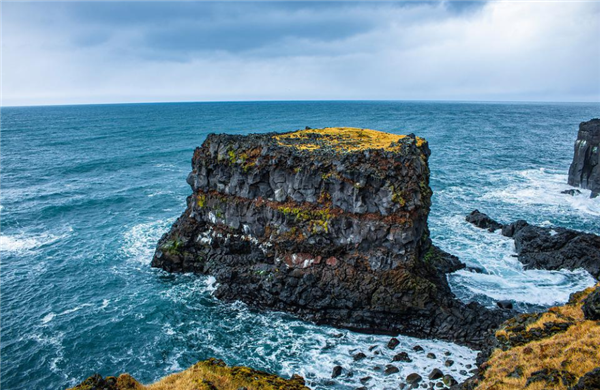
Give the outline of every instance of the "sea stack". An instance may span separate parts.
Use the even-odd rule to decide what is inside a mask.
[[[291,312],[305,319],[360,331],[442,338],[477,347],[482,346],[490,330],[500,323],[499,313],[489,311],[475,303],[465,305],[454,297],[444,275],[465,266],[455,258],[432,245],[427,224],[432,192],[429,186],[428,159],[430,152],[427,141],[413,135],[396,135],[373,130],[350,128],[307,129],[292,132],[247,135],[211,134],[194,153],[191,172],[187,180],[194,192],[187,200],[187,209],[158,243],[152,265],[170,272],[192,272],[213,275],[219,285],[214,295],[226,301],[240,300],[258,308]]]
[[[591,197],[597,197],[600,193],[600,119],[595,118],[589,121],[580,123],[577,139],[574,148],[574,156],[569,171],[568,184],[573,186],[591,190]]]

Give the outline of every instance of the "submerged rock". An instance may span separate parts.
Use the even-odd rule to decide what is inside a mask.
[[[600,119],[593,119],[589,121],[580,123],[577,138],[575,142],[573,160],[569,169],[568,184],[574,186],[591,190],[591,198],[599,195],[600,189]]]
[[[537,269],[556,270],[565,269],[574,270],[580,268],[586,269],[595,279],[600,279],[600,236],[559,227],[542,227],[531,225],[522,219],[508,225],[501,225],[503,235],[514,239],[519,261],[524,265],[525,269]],[[493,223],[500,225],[484,214]],[[471,215],[479,211],[475,210]]]
[[[151,265],[172,272],[193,272],[213,275],[218,282],[215,297],[229,301],[240,300],[258,308],[291,312],[305,319],[363,332],[407,335],[443,339],[479,347],[505,314],[490,311],[475,303],[466,305],[454,296],[448,285],[445,273],[465,266],[458,259],[432,246],[427,223],[432,192],[429,186],[428,143],[415,135],[404,136],[352,128],[328,128],[279,134],[241,135],[210,134],[201,147],[195,150],[188,181],[194,193],[187,199],[187,209],[158,243]]]

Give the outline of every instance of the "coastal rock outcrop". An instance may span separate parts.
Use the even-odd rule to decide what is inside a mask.
[[[544,312],[527,314],[522,314],[505,322],[497,331],[488,351],[479,363],[477,373],[471,378],[455,388],[467,390],[482,389],[495,389],[502,390],[527,388],[544,389],[597,389],[600,381],[600,322],[588,319],[582,306],[595,295],[600,293],[600,284],[577,293],[572,294],[568,303],[562,306],[553,307]]]
[[[165,377],[153,384],[143,385],[128,374],[122,374],[118,377],[103,377],[98,374],[93,375],[69,390],[238,390],[242,389],[253,390],[310,390],[301,376],[294,375],[288,380],[272,374],[242,366],[228,366],[221,360],[212,358],[200,362],[185,370]]]
[[[454,297],[447,283],[445,273],[465,267],[458,259],[433,246],[429,237],[427,221],[431,199],[428,162],[430,151],[426,140],[412,135],[405,136],[355,128],[327,128],[244,136],[211,134],[194,153],[191,172],[187,180],[194,192],[187,200],[187,209],[158,243],[151,265],[172,272],[193,272],[213,275],[217,281],[216,297],[227,301],[240,300],[258,308],[291,312],[307,320],[364,332],[434,337],[478,347],[484,345],[489,332],[508,314],[488,310],[476,303],[464,304]]]
[[[591,190],[591,197],[597,197],[600,193],[600,119],[595,118],[589,121],[580,123],[577,139],[575,142],[573,160],[570,167],[568,177],[568,184],[574,186]]]
[[[531,225],[522,219],[507,225],[503,225],[495,221],[485,214],[475,210],[466,217],[467,221],[479,227],[492,231],[501,229],[502,235],[513,238],[515,242],[515,248],[519,259],[526,269],[537,269],[556,270],[565,269],[574,270],[580,268],[587,270],[594,278],[600,279],[600,236],[559,227],[542,227]]]

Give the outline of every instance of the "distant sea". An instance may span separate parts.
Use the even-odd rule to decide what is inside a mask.
[[[1,389],[61,389],[75,384],[95,372],[108,376],[127,371],[142,382],[150,382],[209,357],[223,358],[228,364],[247,365],[287,376],[299,372],[313,388],[358,388],[360,378],[369,375],[371,388],[395,387],[410,372],[426,375],[436,366],[462,380],[468,364],[474,364],[475,351],[444,342],[403,337],[397,351],[408,350],[414,362],[402,364],[400,374],[385,376],[372,368],[389,364],[392,352],[383,347],[390,337],[367,335],[313,325],[284,314],[255,312],[241,303],[221,303],[212,296],[215,281],[209,277],[169,274],[149,267],[155,243],[180,214],[191,191],[186,182],[193,150],[210,132],[242,134],[334,126],[362,127],[426,137],[431,147],[431,183],[434,193],[430,224],[434,242],[470,265],[484,268],[488,275],[461,271],[449,276],[454,292],[465,300],[474,299],[492,307],[499,298],[515,300],[520,311],[565,302],[570,294],[594,283],[586,271],[524,271],[514,256],[514,245],[509,239],[474,228],[464,221],[465,214],[476,208],[505,223],[522,218],[538,225],[567,227],[600,234],[600,199],[589,199],[589,190],[573,197],[559,193],[565,188],[579,122],[600,116],[600,104],[389,102],[255,102],[231,103],[143,104],[1,108],[1,238]],[[353,377],[342,376],[329,383],[333,366],[339,364],[354,371]],[[356,363],[350,355],[373,347],[380,353]],[[417,343],[438,356],[434,360],[411,350]],[[456,362],[452,369],[443,366],[447,350]]]

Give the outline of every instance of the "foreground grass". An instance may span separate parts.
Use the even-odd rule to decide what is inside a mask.
[[[502,347],[495,350],[487,362],[482,365],[483,378],[476,388],[480,390],[499,390],[526,389],[530,390],[553,389],[567,389],[574,385],[585,374],[600,366],[600,321],[585,320],[581,307],[583,301],[596,287],[592,287],[574,295],[567,305],[550,308],[546,313],[522,315],[506,322],[495,335]]]
[[[244,388],[251,390],[310,390],[305,385],[302,377],[294,376],[290,379],[284,379],[275,375],[245,367],[228,367],[219,359],[210,359],[198,363],[184,371],[167,376],[155,383],[144,386],[127,374],[123,374],[117,378],[108,377],[99,382],[97,377],[91,377],[79,385],[69,390],[190,390],[237,390]]]

